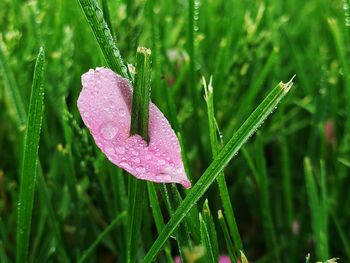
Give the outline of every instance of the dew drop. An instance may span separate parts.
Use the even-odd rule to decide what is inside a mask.
[[[115,148],[116,153],[120,154],[124,154],[125,152],[125,148],[121,146]]]
[[[126,113],[125,109],[121,108],[119,108],[118,113],[120,117],[123,117],[127,114]]]
[[[167,181],[171,180],[171,176],[170,175],[161,173],[162,174],[157,174],[156,177],[158,180]]]
[[[159,159],[157,163],[160,165],[164,165],[166,162],[164,160],[160,159],[160,161]]]
[[[129,164],[125,162],[121,162],[120,165],[122,168],[129,170],[133,169],[132,168]]]
[[[107,140],[110,140],[114,138],[117,133],[118,129],[114,127],[112,123],[108,123],[104,125],[101,129],[101,133],[103,137]]]
[[[109,154],[114,154],[115,152],[113,148],[111,147],[106,147],[105,150],[106,153]]]
[[[147,170],[143,167],[141,166],[139,167],[137,167],[136,170],[138,173],[143,173]]]

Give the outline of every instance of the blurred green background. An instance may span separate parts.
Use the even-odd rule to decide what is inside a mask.
[[[186,155],[192,176],[197,180],[212,160],[202,76],[208,81],[212,77],[216,117],[223,141],[227,141],[272,88],[282,81],[286,82],[296,74],[294,87],[269,119],[249,141],[224,171],[246,255],[251,262],[275,262],[276,253],[282,262],[304,262],[307,253],[311,253],[311,259],[324,260],[333,257],[340,257],[342,262],[350,262],[350,171],[350,62],[349,58],[350,20],[349,0],[262,0],[258,1],[218,0],[195,0],[194,17],[189,16],[188,1],[181,0],[146,1],[108,0],[110,27],[125,62],[134,64],[137,46],[151,47],[153,59],[152,99],[169,119],[174,129],[182,134],[186,150]],[[11,93],[16,88],[27,112],[35,59],[41,45],[46,51],[45,78],[45,107],[39,153],[47,188],[37,187],[35,196],[30,247],[30,262],[62,262],[60,255],[65,252],[72,263],[90,245],[115,216],[126,209],[126,175],[110,163],[94,144],[79,116],[76,103],[81,87],[80,76],[91,68],[107,65],[78,2],[66,0],[48,1],[0,0],[0,262],[13,262],[15,256],[16,210],[19,188],[19,178],[25,123],[17,116]],[[125,245],[124,228],[120,225],[104,238],[86,262],[122,262]],[[146,253],[157,236],[152,215],[146,206],[139,255]],[[206,194],[214,216],[221,206],[217,187],[214,183]],[[308,172],[312,173],[318,193],[311,193],[305,179]],[[222,254],[227,254],[227,248],[218,223],[217,225],[219,248]],[[322,213],[316,212],[310,198],[313,194],[318,203],[327,207]],[[178,254],[175,242],[171,240],[173,256]],[[314,222],[321,221],[325,224],[315,229]],[[321,232],[321,240],[315,238]]]

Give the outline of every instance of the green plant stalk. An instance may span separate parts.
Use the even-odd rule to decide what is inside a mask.
[[[237,258],[235,254],[235,250],[234,245],[232,242],[228,229],[225,218],[224,217],[221,210],[219,210],[218,213],[218,219],[222,230],[224,234],[224,237],[231,261],[232,262],[237,262]]]
[[[43,48],[41,47],[35,64],[34,75],[30,100],[27,127],[25,137],[23,152],[23,156],[21,168],[20,187],[17,216],[17,231],[16,254],[16,263],[27,262],[30,235],[31,225],[31,221],[34,198],[35,186],[38,162],[38,152],[43,112],[44,90],[43,81],[44,83],[44,66],[45,56]]]
[[[179,193],[177,190],[176,186],[174,184],[168,185],[170,184],[162,184],[161,187],[163,198],[170,216],[171,217],[181,202],[181,198]],[[185,219],[184,223],[180,224],[174,234],[176,239],[177,244],[181,261],[186,261],[186,256],[185,258],[184,250],[185,248],[190,249],[192,246],[191,241],[189,235],[189,229]]]
[[[332,209],[330,209],[330,214],[338,233],[340,238],[343,245],[344,251],[346,255],[348,261],[350,261],[350,245],[349,238],[346,232],[341,226],[339,221],[337,217]]]
[[[128,208],[127,213],[128,217],[127,226],[127,258],[126,263],[132,263],[136,262],[137,251],[139,247],[142,218],[143,216],[142,210],[145,204],[145,182],[142,181],[135,178],[131,175],[129,175],[128,190]]]
[[[126,212],[124,211],[116,216],[114,220],[104,229],[90,246],[85,251],[81,257],[78,262],[81,263],[85,261],[88,257],[95,249],[100,242],[114,229],[117,225],[121,224],[123,219],[125,219],[126,215]]]
[[[222,172],[217,179],[221,199],[225,216],[227,218],[229,230],[237,249],[238,249],[237,254],[241,250],[243,250],[243,247],[235,217],[234,213],[230,199],[229,193],[226,182],[224,173]],[[204,89],[205,91],[205,99],[207,107],[208,120],[209,126],[209,134],[212,153],[213,159],[218,155],[219,148],[219,144],[217,134],[217,125],[215,117],[215,113],[213,99],[213,89],[211,79],[208,86],[203,78]]]
[[[280,144],[281,150],[282,173],[283,175],[283,190],[286,208],[287,214],[286,212],[286,217],[288,224],[288,230],[292,231],[292,224],[294,217],[293,200],[292,196],[293,191],[291,177],[291,173],[290,158],[288,148],[288,146],[285,138],[281,138]]]
[[[106,61],[109,67],[114,71],[120,75],[125,78],[131,79],[126,66],[123,61],[119,50],[116,45],[109,28],[105,20],[104,21],[103,13],[98,4],[96,0],[78,0],[98,43]]]
[[[325,260],[329,258],[329,247],[328,226],[328,218],[329,216],[327,187],[326,180],[326,170],[325,163],[322,159],[320,162],[320,210],[322,222],[322,232],[320,232],[320,239],[322,246],[321,250],[324,252],[322,252]]]
[[[161,233],[162,230],[165,226],[164,219],[161,210],[156,191],[155,186],[152,182],[147,182],[147,186],[149,199],[152,211],[153,216],[158,234]],[[173,259],[171,255],[171,251],[169,242],[167,242],[164,247],[165,254],[167,262],[172,263]]]
[[[327,203],[323,203],[327,201],[325,189],[322,189],[324,187],[326,187],[324,182],[325,178],[324,171],[322,172],[321,179],[321,197],[319,195],[316,184],[310,159],[307,157],[305,157],[304,162],[305,177],[306,187],[308,198],[311,215],[311,219],[313,234],[315,239],[316,245],[316,254],[320,260],[324,260],[328,259],[328,250],[327,225]],[[320,170],[324,169],[322,166]]]
[[[133,96],[131,126],[130,135],[138,134],[140,135],[149,143],[148,125],[149,117],[150,90],[151,88],[151,66],[152,62],[151,57],[151,50],[143,47],[139,47],[137,51],[136,58],[136,70],[137,70],[135,78]]]
[[[72,132],[70,127],[68,123],[68,117],[69,113],[67,105],[64,97],[62,97],[60,101],[61,117],[62,115],[61,122],[63,128],[64,138],[65,139],[67,152],[62,154],[62,159],[64,164],[63,168],[69,192],[72,199],[72,202],[74,209],[73,217],[76,225],[80,225],[81,219],[81,205],[79,201],[78,193],[77,188],[78,182],[76,172],[74,167],[74,163],[72,149],[72,143],[73,145],[72,136]],[[82,241],[81,231],[77,231],[75,234],[75,238],[77,239],[76,249],[77,259],[80,255],[80,252]]]
[[[265,237],[267,245],[269,255],[273,256],[269,259],[274,262],[281,262],[279,253],[274,225],[272,218],[271,204],[269,190],[269,182],[267,172],[265,156],[264,154],[261,136],[258,134],[256,142],[256,147],[255,152],[257,163],[257,168],[259,180],[259,185],[260,195],[261,211],[263,219],[263,226],[265,233]]]
[[[5,87],[13,106],[15,112],[15,116],[17,121],[18,127],[22,131],[26,123],[27,119],[26,113],[17,84],[13,75],[13,73],[10,69],[6,59],[5,57],[3,45],[4,45],[0,39],[0,69],[3,73],[2,76],[4,80]]]
[[[206,261],[214,263],[218,262],[219,258],[218,245],[217,235],[216,233],[215,226],[212,215],[211,214],[207,198],[203,204],[203,208],[202,213],[199,213],[200,228],[202,245],[203,244],[204,245],[206,253]]]
[[[197,182],[189,192],[184,200],[178,208],[152,246],[144,258],[143,262],[151,262],[159,252],[162,247],[171,234],[176,228],[199,199],[220,174],[230,161],[238,152],[242,146],[272,112],[281,100],[288,92],[292,85],[292,80],[285,84],[281,83],[272,90],[263,101],[230,139]]]
[[[150,49],[139,47],[136,56],[136,73],[133,94],[131,120],[131,128],[130,135],[138,134],[149,143],[148,125],[149,113],[149,106],[151,83],[151,53]],[[146,190],[146,185],[144,181],[137,179],[130,175],[129,174],[128,209],[128,223],[127,227],[128,231],[127,250],[127,258],[126,262],[131,263],[136,262],[137,251],[139,246],[142,217],[142,209],[144,205]]]

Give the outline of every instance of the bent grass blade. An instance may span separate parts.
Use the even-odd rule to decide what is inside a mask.
[[[168,238],[185,217],[190,210],[216,179],[230,161],[238,152],[242,146],[272,112],[281,100],[288,92],[292,86],[292,78],[287,84],[281,83],[274,88],[243,124],[231,138],[219,153],[198,181],[188,193],[185,199],[175,212],[144,258],[143,262],[151,262],[157,255]]]

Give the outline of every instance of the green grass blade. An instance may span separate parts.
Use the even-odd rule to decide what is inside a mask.
[[[162,184],[162,192],[163,198],[167,207],[167,208],[171,218],[172,217],[176,209],[180,204],[182,200],[182,199],[177,189],[175,184]],[[186,261],[185,254],[185,249],[191,249],[192,247],[191,241],[189,235],[189,227],[187,223],[188,220],[185,220],[184,223],[180,224],[175,232],[175,236],[180,256],[182,261]]]
[[[141,224],[143,215],[142,214],[143,208],[145,204],[144,199],[145,201],[145,182],[142,181],[135,178],[131,175],[129,175],[128,205],[127,216],[128,214],[127,229],[127,258],[126,262],[131,263],[136,262],[136,258],[139,245],[140,239]]]
[[[292,231],[292,223],[294,218],[293,197],[293,188],[291,175],[292,177],[291,170],[290,159],[287,142],[286,142],[285,138],[282,138],[280,143],[281,149],[282,174],[283,176],[283,188],[284,198],[287,214],[286,212],[286,217],[288,224],[288,229]]]
[[[163,245],[193,206],[194,206],[199,199],[205,192],[231,160],[238,152],[242,146],[272,112],[281,100],[288,92],[292,85],[292,80],[285,84],[281,83],[274,88],[237,131],[219,153],[198,181],[188,193],[185,199],[171,218],[145,257],[143,262],[151,262],[159,252]]]
[[[342,226],[340,225],[339,218],[335,215],[333,210],[331,208],[330,210],[331,218],[333,219],[335,226],[341,240],[343,247],[345,253],[348,261],[350,261],[350,240],[348,235]]]
[[[211,214],[207,198],[204,203],[202,213],[199,214],[200,222],[201,241],[205,248],[206,256],[206,260],[207,262],[211,262],[213,263],[218,262],[219,258],[218,245],[217,235],[216,233],[215,226],[212,215]]]
[[[165,226],[163,215],[162,216],[161,210],[156,191],[155,186],[152,182],[147,182],[148,194],[153,216],[158,234],[162,231]],[[165,253],[167,261],[169,263],[173,262],[173,259],[171,255],[170,245],[171,244],[167,243],[164,248]]]
[[[225,218],[224,217],[221,210],[219,210],[218,213],[218,219],[222,230],[224,235],[224,237],[229,255],[231,260],[231,262],[237,262],[237,259],[235,253],[235,249],[229,233]]]
[[[279,251],[277,246],[277,242],[275,229],[272,217],[271,205],[271,201],[269,189],[269,180],[267,172],[266,161],[261,137],[258,133],[256,143],[256,148],[254,152],[254,156],[256,156],[257,168],[259,180],[259,184],[260,196],[259,196],[261,207],[261,211],[263,219],[262,221],[265,234],[266,244],[267,242],[268,254],[272,256],[270,256],[270,260],[276,262],[280,262],[280,258]]]
[[[227,218],[229,230],[231,235],[238,250],[243,250],[243,247],[236,221],[229,195],[229,193],[224,175],[224,173],[222,173],[218,176],[217,180],[219,188],[220,195],[225,216]],[[219,145],[217,133],[217,125],[215,117],[214,105],[213,98],[213,89],[211,79],[209,85],[206,84],[205,79],[203,79],[203,83],[205,91],[205,99],[207,107],[208,120],[209,126],[209,133],[212,155],[214,159],[217,155],[219,150]]]
[[[28,119],[24,144],[22,164],[21,168],[20,189],[18,205],[17,224],[16,262],[19,263],[26,262],[28,253],[31,225],[31,221],[34,198],[35,185],[38,162],[38,152],[43,112],[44,90],[43,82],[44,74],[44,63],[45,57],[43,48],[41,48],[36,61],[31,95],[30,99]]]
[[[38,188],[42,190],[39,192],[39,196],[47,208],[50,219],[49,221],[59,245],[58,250],[59,255],[62,262],[67,262],[67,256],[65,251],[63,248],[63,243],[59,241],[62,240],[58,224],[56,219],[57,217],[52,206],[48,192],[48,189],[44,178],[42,172],[41,166],[39,160],[38,183]],[[9,89],[9,95],[13,91],[12,100],[13,102],[19,110],[15,111],[16,117],[18,121],[20,129],[24,128],[26,124],[27,120],[27,114],[25,109],[24,112],[20,109],[24,109],[23,103],[22,97],[18,90],[16,81],[13,77],[13,74],[7,66],[7,63],[4,68],[5,71],[4,75],[7,75],[8,80],[7,84]],[[2,52],[0,59],[2,63],[6,63],[4,56]],[[0,49],[0,54],[2,51]],[[23,123],[23,125],[20,124]]]
[[[148,143],[149,141],[148,129],[149,109],[150,96],[151,80],[151,66],[152,62],[151,57],[151,50],[143,47],[139,47],[137,51],[136,58],[136,68],[137,70],[135,78],[134,89],[132,102],[132,108],[131,129],[130,131],[131,135],[138,134],[142,136]]]
[[[79,0],[79,2],[85,15],[98,43],[103,54],[108,64],[111,69],[125,78],[129,78],[128,72],[126,67],[123,61],[119,50],[116,45],[109,28],[103,17],[103,13],[98,4],[96,0]]]
[[[13,107],[15,111],[15,117],[16,117],[19,129],[23,129],[26,123],[27,118],[23,103],[17,84],[13,75],[13,73],[9,67],[4,53],[4,49],[2,41],[0,39],[0,69],[3,73],[2,76],[4,79],[4,85],[5,83],[6,90],[13,105]]]
[[[88,257],[94,250],[97,246],[116,226],[122,223],[122,220],[124,220],[126,216],[126,212],[124,211],[115,217],[115,218],[99,235],[96,239],[83,254],[81,258],[80,258],[78,262],[81,263],[85,261]]]
[[[309,205],[311,216],[313,235],[315,239],[316,247],[316,254],[319,259],[324,260],[328,259],[328,253],[327,222],[327,206],[327,202],[325,186],[325,182],[324,167],[321,167],[321,189],[320,194],[317,188],[310,159],[307,156],[304,160],[305,177],[306,187],[308,197]]]
[[[328,203],[328,197],[326,179],[326,170],[325,163],[322,159],[320,162],[320,205],[321,212],[320,210],[321,216],[320,214],[322,221],[322,230],[320,233],[320,241],[322,245],[321,250],[323,251],[322,253],[325,259],[329,259],[329,248],[328,227],[329,214]]]

